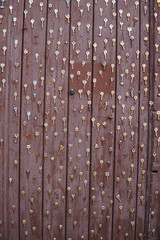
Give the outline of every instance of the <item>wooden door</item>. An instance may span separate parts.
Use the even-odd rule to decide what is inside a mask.
[[[95,239],[106,240],[160,240],[160,209],[159,198],[160,187],[159,178],[160,164],[159,160],[160,152],[160,106],[159,102],[160,94],[160,0],[144,0],[140,1],[124,0],[48,0],[44,1],[30,0],[0,0],[0,129],[0,239],[6,240],[29,239],[38,240],[42,239],[61,240]]]

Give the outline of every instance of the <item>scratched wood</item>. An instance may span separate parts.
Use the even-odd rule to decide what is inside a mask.
[[[47,123],[44,140],[44,186],[43,209],[43,216],[44,220],[43,229],[43,239],[65,239],[65,221],[66,199],[66,179],[67,135],[68,91],[68,73],[69,41],[69,37],[70,19],[66,19],[70,14],[70,5],[66,4],[67,3],[62,4],[58,1],[49,1],[54,7],[48,10],[47,39],[46,66],[46,76],[45,80],[46,84],[45,91],[46,96],[49,92],[49,97],[45,96],[45,125]]]
[[[93,78],[92,82],[93,90],[93,97],[92,116],[91,120],[92,124],[92,132],[91,173],[90,214],[90,239],[106,239],[106,235],[108,240],[112,238],[112,219],[113,185],[114,157],[114,141],[115,107],[115,81],[116,49],[116,44],[113,39],[116,39],[116,5],[113,5],[111,1],[107,4],[103,1],[98,1],[98,3],[94,5],[94,23],[93,52],[93,59],[95,59],[93,65]],[[98,27],[102,25],[102,30]]]
[[[24,30],[23,53],[23,64],[22,87],[21,114],[21,151],[20,174],[20,239],[24,239],[28,238],[33,239],[42,239],[42,196],[43,192],[42,185],[43,143],[43,139],[44,121],[43,117],[44,109],[44,83],[42,86],[42,79],[45,75],[45,52],[46,30],[46,18],[47,4],[45,1],[41,11],[39,1],[34,1],[31,5],[26,1],[24,9],[28,11],[24,20]],[[44,19],[43,26],[42,23],[43,17]],[[30,112],[30,116],[26,115]],[[40,134],[37,136],[37,132]]]

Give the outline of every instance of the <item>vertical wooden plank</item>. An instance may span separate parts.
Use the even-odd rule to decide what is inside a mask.
[[[69,42],[70,12],[70,5],[66,3],[62,3],[57,0],[55,1],[50,1],[48,6],[52,4],[53,8],[49,8],[48,15],[47,33],[46,76],[45,83],[46,81],[45,94],[45,121],[44,154],[44,184],[43,213],[44,222],[43,239],[65,239],[65,221],[66,199],[66,179],[67,135],[67,119],[68,97],[68,86]]]
[[[137,173],[138,177],[137,186],[137,198],[136,221],[136,239],[142,239],[144,236],[145,214],[146,204],[146,191],[147,177],[148,163],[147,159],[148,155],[147,156],[148,150],[148,125],[149,118],[148,120],[149,102],[149,92],[150,88],[149,79],[149,68],[150,48],[149,33],[150,29],[149,14],[149,1],[140,1],[140,23],[141,21],[140,30],[140,105],[139,128],[139,139],[138,164]],[[141,200],[144,197],[143,204]]]
[[[91,90],[92,68],[92,35],[93,1],[72,1],[71,8],[71,26],[70,49],[70,71],[69,88],[70,92],[69,99],[68,139],[68,165],[67,188],[67,224],[66,239],[88,239],[88,225],[89,201],[90,165],[90,135],[91,103]]]
[[[159,202],[160,196],[160,185],[159,187],[160,177],[159,173],[160,171],[160,163],[159,159],[160,149],[160,136],[159,132],[160,128],[160,99],[159,101],[160,93],[159,95],[160,91],[159,92],[160,87],[159,83],[160,75],[160,57],[159,53],[160,51],[159,47],[160,41],[160,16],[159,12],[160,6],[157,1],[154,1],[154,50],[153,48],[154,56],[154,61],[153,92],[154,92],[153,99],[153,110],[154,110],[153,114],[153,118],[152,125],[153,123],[152,134],[152,154],[151,159],[152,157],[151,174],[151,191],[150,210],[149,219],[150,221],[148,227],[149,227],[148,231],[149,239],[159,239],[160,237],[160,226],[159,222],[160,216],[160,206]]]
[[[8,116],[9,108],[8,110],[9,94],[9,83],[8,79],[9,69],[7,68],[6,67],[8,63],[7,59],[8,53],[7,51],[5,56],[3,55],[3,51],[1,48],[0,55],[0,108],[0,190],[1,194],[0,195],[0,235],[1,239],[4,239],[8,237],[8,194],[7,196],[8,188],[8,132],[6,127],[5,126],[8,121]],[[5,2],[5,6],[3,3],[4,8],[0,8],[0,32],[1,36],[0,41],[2,47],[4,46],[8,47],[8,42],[9,36],[8,31],[10,22],[7,18],[8,11],[8,7]],[[7,31],[6,33],[4,32]]]
[[[95,2],[94,11],[94,15],[93,60],[93,102],[92,119],[91,117],[92,125],[92,142],[91,165],[91,172],[90,215],[90,239],[106,239],[106,235],[108,240],[112,238],[112,217],[113,195],[113,182],[114,160],[114,135],[115,113],[115,69],[116,61],[115,63],[116,51],[116,4],[112,4],[112,2],[108,2],[102,1]]]
[[[160,225],[159,221],[160,217],[160,211],[159,196],[160,190],[159,185],[160,179],[159,174],[159,170],[157,170],[158,168],[154,169],[156,170],[152,170],[152,176],[151,193],[151,200],[150,217],[150,225],[148,226],[149,234],[149,239],[152,240],[153,238],[153,240],[157,239],[156,240],[160,238]],[[156,126],[158,126],[157,124]]]
[[[9,170],[8,181],[9,187],[8,194],[9,218],[8,225],[9,223],[8,234],[8,239],[19,239],[19,161],[20,155],[19,157],[20,137],[20,112],[21,90],[21,79],[22,63],[21,65],[22,59],[22,46],[23,24],[23,19],[24,1],[16,2],[18,1],[9,1],[8,7],[8,11],[7,15],[8,15],[11,22],[11,30],[8,29],[9,37],[8,46],[10,46],[10,50],[8,53],[8,61],[9,71],[8,80],[10,84],[9,89],[9,118],[8,122],[9,142],[8,156],[9,164]],[[17,18],[15,23],[14,18]]]
[[[145,205],[146,203],[146,209],[144,231],[144,238],[149,238],[150,221],[149,217],[150,211],[150,202],[151,198],[150,196],[151,192],[151,188],[152,166],[152,156],[151,158],[152,152],[152,137],[153,131],[152,133],[153,123],[153,112],[154,108],[153,107],[154,103],[153,105],[154,90],[153,92],[154,86],[154,1],[149,1],[149,13],[150,25],[149,29],[150,41],[149,43],[150,51],[149,57],[150,56],[149,60],[150,62],[149,75],[150,79],[149,84],[149,111],[148,134],[149,138],[148,147],[148,160],[147,179],[147,183],[146,200]]]
[[[114,208],[114,239],[129,239],[131,240],[135,238],[135,221],[136,199],[137,167],[138,137],[138,133],[139,87],[139,60],[137,52],[139,49],[139,1],[133,1],[129,0],[127,1],[118,1],[117,4],[118,7],[117,12],[118,23],[117,40],[117,58],[118,63],[117,68],[117,86],[116,121],[116,149],[115,179],[114,183],[115,187]]]
[[[44,85],[42,85],[42,81],[45,76],[45,51],[46,29],[46,19],[47,1],[43,2],[42,8],[39,1],[33,1],[33,3],[25,2],[25,13],[26,15],[24,23],[24,37],[23,60],[22,92],[21,107],[21,151],[20,174],[21,172],[20,181],[20,238],[23,239],[29,238],[38,239],[42,239],[42,169],[41,171],[43,160],[43,132],[44,90]],[[37,138],[37,132],[39,136]]]
[[[1,147],[4,151],[4,160],[2,156],[1,158],[4,162],[4,169],[2,168],[3,173],[1,173],[1,178],[4,172],[4,177],[1,181],[3,189],[1,194],[3,197],[1,207],[3,206],[4,216],[2,220],[2,227],[4,224],[4,230],[3,234],[2,239],[19,239],[19,144],[20,122],[20,105],[21,73],[21,59],[22,39],[23,17],[23,13],[24,1],[19,2],[21,3],[9,1],[4,3],[4,8],[1,8],[2,14],[5,13],[2,24],[5,23],[5,25],[2,25],[1,32],[2,36],[1,53],[2,58],[5,59],[5,66],[4,71],[1,75],[2,79],[1,80],[2,85],[1,88],[1,94],[4,94],[5,99],[1,103],[1,130],[5,132],[4,143],[4,149],[1,142]],[[14,64],[19,63],[18,69],[17,70]],[[3,29],[6,29],[6,35]],[[4,115],[2,114],[5,113],[5,118],[3,119]],[[14,22],[15,18],[17,20]]]

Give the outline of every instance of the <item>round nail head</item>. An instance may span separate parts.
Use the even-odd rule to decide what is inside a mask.
[[[74,95],[74,90],[72,88],[70,91],[70,95]]]

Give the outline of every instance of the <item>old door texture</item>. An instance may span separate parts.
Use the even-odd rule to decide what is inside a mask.
[[[0,240],[132,240],[160,240],[160,0],[0,0]]]

